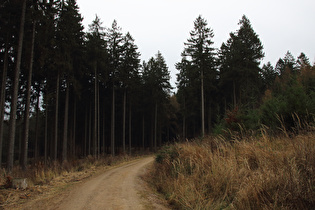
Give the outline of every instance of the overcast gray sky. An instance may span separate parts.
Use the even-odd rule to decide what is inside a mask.
[[[208,26],[214,30],[214,47],[219,48],[229,37],[229,32],[234,32],[239,28],[238,23],[244,13],[251,22],[253,28],[258,35],[264,47],[265,57],[262,63],[270,62],[274,66],[279,58],[284,56],[289,49],[295,58],[303,51],[309,58],[312,64],[315,60],[315,0],[219,0],[215,1],[209,0],[77,0],[86,30],[94,18],[96,14],[101,18],[104,27],[111,27],[114,18],[125,34],[128,30],[133,37],[141,55],[141,59],[146,61],[160,51],[164,57],[171,73],[171,82],[174,87],[175,85],[177,71],[173,65],[181,60],[180,55],[184,48],[184,43],[189,37],[189,33],[193,28],[193,21],[200,15],[208,21]]]

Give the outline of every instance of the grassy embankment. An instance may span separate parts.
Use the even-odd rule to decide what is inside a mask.
[[[290,137],[284,130],[283,135],[275,137],[269,137],[264,129],[258,137],[249,136],[245,137],[233,137],[228,140],[222,136],[216,137],[207,137],[202,140],[198,139],[164,147],[157,156],[155,164],[149,176],[150,181],[157,190],[165,196],[174,209],[237,209],[313,209],[315,205],[315,135],[314,130]]]

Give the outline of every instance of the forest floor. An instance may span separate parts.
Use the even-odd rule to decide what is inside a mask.
[[[144,179],[146,173],[155,158],[151,157],[146,157],[123,163],[119,165],[108,168],[96,168],[78,173],[68,173],[56,178],[48,185],[33,186],[25,190],[11,189],[1,190],[1,193],[7,193],[7,201],[0,205],[0,209],[168,209],[166,201],[162,199],[154,192],[153,192]]]

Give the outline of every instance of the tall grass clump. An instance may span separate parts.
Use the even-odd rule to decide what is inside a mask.
[[[291,137],[287,135],[276,137],[270,137],[263,131],[260,137],[249,137],[232,141],[227,141],[222,137],[208,137],[203,140],[179,143],[161,150],[150,174],[150,181],[157,190],[163,194],[175,209],[271,209],[313,209],[315,205],[315,133],[306,133]]]

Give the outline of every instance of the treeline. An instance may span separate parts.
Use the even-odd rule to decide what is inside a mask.
[[[0,3],[0,32],[1,91],[0,163],[6,163],[7,168],[11,171],[14,161],[18,160],[21,167],[26,169],[30,158],[37,160],[53,160],[66,161],[70,158],[92,155],[96,157],[102,154],[130,153],[135,150],[146,149],[156,150],[161,144],[176,135],[174,125],[175,116],[170,103],[170,94],[171,86],[169,82],[170,76],[165,60],[160,52],[146,62],[141,63],[138,49],[130,33],[124,34],[115,20],[110,28],[103,27],[100,19],[96,16],[95,20],[89,25],[89,29],[85,33],[78,6],[75,0],[39,0],[35,1],[17,0],[5,0]]]
[[[238,132],[243,129],[258,130],[262,124],[275,131],[279,128],[293,130],[314,121],[315,107],[315,65],[311,65],[305,54],[301,53],[296,60],[288,50],[284,58],[280,58],[274,68],[269,62],[261,67],[261,62],[264,56],[263,47],[258,35],[254,31],[248,18],[244,15],[239,22],[239,30],[230,33],[229,39],[221,45],[220,49],[214,49],[212,40],[215,35],[205,19],[200,16],[194,21],[194,28],[190,33],[190,37],[185,44],[181,62],[177,63],[176,68],[180,71],[177,75],[178,88],[177,99],[180,105],[179,120],[183,138],[190,138],[198,136],[202,136],[206,133],[219,133],[223,130],[229,130]]]
[[[205,19],[200,16],[195,20],[193,28],[183,50],[181,61],[177,63],[177,94],[171,96],[170,75],[164,58],[160,52],[147,61],[140,62],[140,53],[130,33],[123,34],[116,21],[108,28],[103,27],[101,20],[96,16],[85,33],[82,23],[82,18],[75,0],[37,0],[33,1],[19,0],[5,0],[0,3],[0,58],[1,82],[0,161],[10,170],[13,166],[14,161],[19,161],[21,168],[26,169],[29,160],[58,160],[63,162],[69,159],[91,155],[98,157],[102,154],[130,153],[136,150],[147,149],[154,151],[165,142],[180,138],[184,139],[214,133],[219,133],[225,129],[237,131],[244,129],[257,130],[263,124],[275,130],[279,127],[290,129],[300,124],[314,121],[315,105],[315,68],[303,52],[296,60],[289,52],[275,64],[274,68],[269,62],[261,67],[261,62],[264,56],[263,47],[258,35],[254,31],[248,18],[244,15],[239,22],[239,30],[230,33],[230,38],[217,49],[213,47],[214,34]]]

